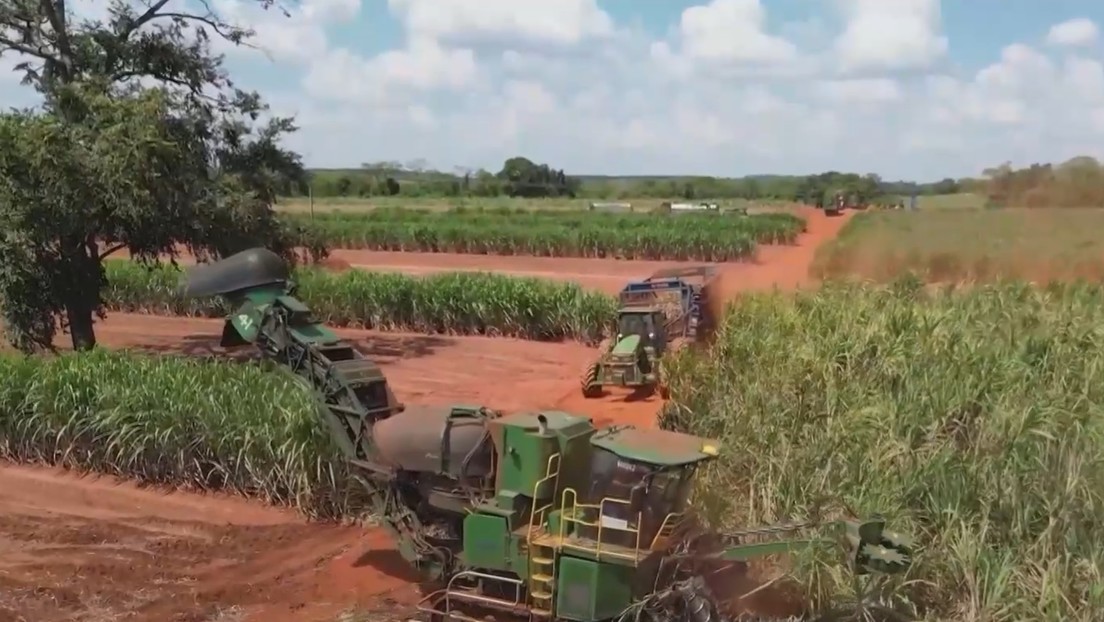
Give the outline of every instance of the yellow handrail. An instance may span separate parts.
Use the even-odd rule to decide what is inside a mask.
[[[546,467],[546,476],[535,483],[532,498],[535,505],[541,486],[545,483],[558,477],[559,473],[560,459],[561,453],[556,453],[549,456]],[[543,506],[537,507],[532,510],[527,531],[527,536],[526,540],[527,544],[531,546],[533,537],[533,533],[536,527],[543,524],[545,512],[555,504],[554,493],[550,501]]]
[[[661,524],[654,537],[650,546],[650,551],[655,551],[659,542],[660,538],[664,536],[665,529],[670,525],[671,529],[673,530],[683,518],[683,513],[678,512],[674,513],[669,513]]]
[[[607,503],[624,505],[631,508],[631,501],[626,499],[610,498],[604,498],[598,505],[577,503],[577,492],[572,488],[565,488],[562,494],[559,539],[566,546],[582,550],[593,550],[600,561],[603,542],[602,538],[603,530],[608,529],[635,535],[635,545],[633,549],[633,558],[635,562],[640,559],[640,543],[641,535],[639,526],[642,519],[642,513],[636,513],[636,528],[606,526],[601,519],[605,514],[604,509]],[[597,528],[597,535],[594,548],[585,547],[578,544],[567,544],[564,539],[567,522]],[[596,522],[587,521],[579,517],[579,509],[588,509],[597,510],[598,518]],[[571,499],[570,512],[568,512],[568,499]]]

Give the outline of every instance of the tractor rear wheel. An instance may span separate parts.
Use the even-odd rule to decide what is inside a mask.
[[[601,396],[603,391],[602,385],[599,381],[599,363],[592,363],[587,366],[582,375],[580,384],[584,398],[596,398]]]

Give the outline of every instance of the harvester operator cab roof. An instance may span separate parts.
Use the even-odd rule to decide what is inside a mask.
[[[600,522],[603,528],[601,539],[603,544],[647,548],[671,514],[680,514],[686,510],[697,465],[718,455],[720,444],[715,441],[669,431],[615,427],[598,432],[591,441],[594,452],[591,463],[590,484],[579,500],[586,505],[601,506],[601,515],[588,517],[591,522]],[[580,529],[580,536],[598,540],[597,529]]]

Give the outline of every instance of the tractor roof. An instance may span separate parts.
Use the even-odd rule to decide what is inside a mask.
[[[719,452],[721,444],[717,441],[671,431],[652,429],[616,428],[601,432],[592,438],[593,445],[627,459],[662,466],[678,466],[694,463],[715,457]]]

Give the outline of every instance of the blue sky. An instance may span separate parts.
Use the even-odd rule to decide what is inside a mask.
[[[338,167],[380,160],[423,161],[440,169],[498,167],[505,158],[521,154],[577,173],[733,175],[851,170],[909,179],[972,175],[1004,161],[1022,164],[1088,155],[1104,158],[1104,48],[1098,27],[1104,25],[1104,3],[1081,0],[722,0],[693,2],[669,0],[302,0],[288,3],[293,18],[259,10],[247,0],[212,0],[222,13],[257,30],[257,43],[267,51],[227,50],[230,66],[241,84],[260,90],[280,114],[295,114],[302,129],[290,142],[311,166]],[[0,81],[0,97],[6,104],[28,97],[11,79]],[[80,10],[95,11],[90,0],[72,0]]]

